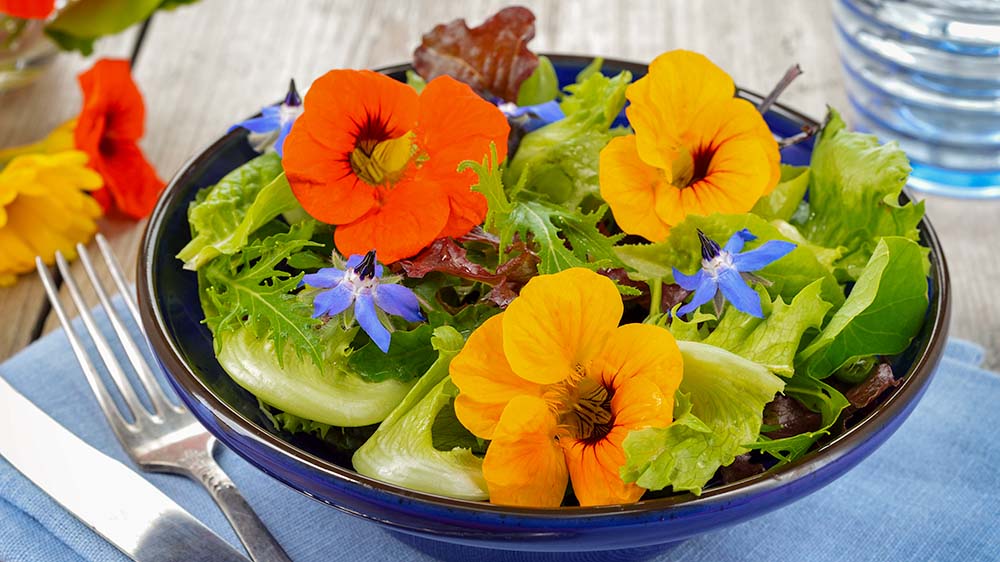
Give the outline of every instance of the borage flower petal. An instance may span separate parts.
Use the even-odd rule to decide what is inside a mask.
[[[304,112],[287,138],[283,163],[293,191],[308,213],[319,220],[336,225],[335,242],[342,254],[354,254],[374,247],[387,264],[415,254],[439,236],[462,236],[485,218],[486,202],[482,195],[469,190],[475,179],[472,171],[457,172],[458,163],[468,159],[480,161],[492,142],[504,153],[509,126],[499,110],[456,81],[445,76],[430,81],[419,96],[411,87],[371,71],[335,70],[318,79],[305,97]]]

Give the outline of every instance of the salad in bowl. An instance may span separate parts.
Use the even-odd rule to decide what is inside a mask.
[[[701,54],[680,50],[660,54],[642,72],[608,71],[596,58],[562,87],[554,60],[528,50],[534,17],[524,8],[506,8],[475,29],[458,20],[425,34],[405,81],[368,70],[331,70],[300,96],[293,83],[283,102],[236,126],[258,153],[195,196],[186,213],[191,234],[174,262],[197,279],[198,298],[219,367],[251,396],[273,435],[310,437],[321,455],[369,480],[431,496],[534,510],[631,504],[658,498],[695,497],[736,481],[783,470],[842,434],[905,382],[894,370],[928,320],[930,259],[919,228],[924,208],[901,195],[910,167],[898,146],[849,130],[834,109],[820,126],[777,137],[764,118],[795,71],[756,104],[745,99],[725,72]],[[807,165],[789,165],[783,157],[812,146]]]

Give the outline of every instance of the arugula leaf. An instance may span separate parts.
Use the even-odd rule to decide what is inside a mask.
[[[834,315],[818,336],[796,357],[811,377],[822,379],[848,364],[870,355],[893,355],[904,351],[923,323],[928,303],[928,286],[926,277],[929,271],[928,249],[908,239],[899,237],[886,237],[881,239],[843,306]]]
[[[463,337],[451,327],[437,327],[431,342],[439,357],[365,444],[356,451],[352,458],[353,467],[361,474],[408,488],[455,498],[473,500],[488,500],[488,492],[482,472],[482,460],[466,448],[454,448],[448,452],[434,448],[433,426],[440,413],[452,400],[448,368],[452,359],[464,345]]]
[[[541,104],[556,99],[559,93],[558,79],[553,65],[547,56],[539,56],[537,69],[520,85],[516,102],[517,106],[525,106]]]
[[[802,373],[798,373],[786,382],[783,394],[797,400],[811,410],[821,414],[821,428],[817,430],[779,439],[769,439],[763,436],[751,448],[771,455],[783,463],[791,462],[806,454],[816,441],[829,433],[829,429],[838,419],[841,413],[850,403],[844,395],[835,388],[821,381]]]
[[[755,442],[759,436],[764,406],[784,387],[784,382],[763,367],[725,350],[708,344],[680,341],[679,345],[684,361],[684,374],[675,406],[674,422],[665,428],[652,428],[629,432],[623,443],[627,461],[620,473],[624,480],[651,490],[659,490],[670,486],[675,491],[690,491],[698,495],[720,466],[731,464],[736,456],[749,451],[747,444]]]
[[[300,357],[310,357],[316,366],[322,366],[324,345],[317,328],[321,321],[312,318],[312,305],[292,294],[298,286],[303,274],[293,275],[278,268],[288,257],[307,247],[319,245],[310,241],[313,224],[308,222],[302,226],[293,226],[288,233],[278,234],[255,242],[236,255],[224,260],[216,260],[205,267],[199,285],[207,322],[219,344],[221,333],[243,327],[249,328],[255,337],[272,341],[279,365],[283,363],[286,340]]]
[[[606,207],[602,206],[593,212],[588,213],[540,201],[509,201],[496,161],[496,148],[491,145],[491,155],[481,163],[466,160],[460,164],[459,170],[472,169],[479,177],[478,183],[472,186],[472,190],[483,194],[487,198],[488,210],[486,221],[486,229],[498,234],[501,249],[510,246],[516,234],[523,241],[531,240],[538,247],[537,253],[540,259],[538,271],[543,274],[555,273],[573,267],[586,267],[592,269],[619,267],[623,265],[613,247],[624,235],[606,236],[599,231],[597,225],[606,213]]]
[[[405,382],[411,381],[421,376],[434,361],[435,355],[430,343],[433,330],[429,324],[423,324],[411,331],[395,331],[392,336],[392,345],[388,353],[384,353],[373,343],[368,343],[351,354],[347,365],[364,380],[374,382],[393,379]]]
[[[784,240],[794,242],[773,224],[753,213],[731,215],[715,214],[707,216],[688,216],[684,221],[673,227],[667,240],[658,243],[648,244],[616,246],[614,250],[619,257],[631,270],[629,276],[637,280],[660,278],[669,281],[673,280],[671,265],[686,273],[692,273],[701,267],[701,249],[696,230],[700,229],[709,237],[722,244],[736,231],[745,228],[757,236],[756,240],[747,243],[744,251],[751,250],[770,240]],[[822,279],[821,298],[837,307],[845,301],[843,291],[830,269],[820,262],[816,247],[809,245],[799,245],[790,253],[755,273],[773,284],[767,288],[768,294],[773,298],[780,296],[789,301],[807,286],[818,279]],[[795,228],[789,225],[785,228]]]
[[[923,202],[899,205],[899,197],[911,170],[907,157],[894,141],[880,145],[876,136],[848,131],[840,115],[831,109],[813,152],[810,166],[809,207],[811,217],[801,227],[805,237],[816,244],[827,247],[845,246],[846,251],[839,265],[855,280],[882,236],[899,236],[914,240],[918,238],[917,226],[924,213]]]
[[[247,243],[250,234],[282,213],[299,206],[283,173],[280,160],[276,153],[265,153],[229,173],[216,185],[200,191],[188,214],[193,236],[192,240],[176,256],[185,262],[185,269],[196,270],[220,255],[233,255]]]
[[[728,304],[718,325],[703,342],[723,348],[766,367],[774,373],[787,377],[792,377],[795,371],[793,362],[804,334],[809,329],[820,330],[826,313],[833,306],[821,298],[821,280],[816,280],[805,288],[787,305],[780,296],[771,303],[765,298],[765,318],[757,318],[742,312]]]
[[[520,197],[544,200],[571,209],[581,207],[591,210],[601,203],[597,166],[599,153],[613,136],[624,134],[625,130],[608,130],[625,104],[625,91],[631,80],[631,73],[623,72],[614,78],[608,78],[599,73],[590,74],[584,81],[567,87],[567,93],[560,105],[566,117],[529,133],[524,136],[504,175],[504,183],[508,185],[523,184]]]
[[[751,211],[765,219],[779,219],[786,222],[791,219],[805,195],[808,188],[810,175],[808,167],[781,164],[781,176],[778,184],[771,193],[759,199]]]

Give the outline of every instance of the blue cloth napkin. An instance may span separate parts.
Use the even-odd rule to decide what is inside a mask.
[[[621,553],[592,553],[583,557],[595,560],[640,558],[659,561],[746,560],[1000,560],[1000,466],[1000,376],[980,369],[984,350],[968,342],[952,341],[929,390],[911,417],[885,445],[847,475],[805,499],[767,515],[727,529],[697,537],[668,550]],[[401,535],[312,501],[259,472],[229,450],[219,450],[218,460],[293,559],[301,562],[339,560],[370,562],[385,560],[558,560],[558,556],[472,549]],[[124,556],[80,523],[0,457],[0,561],[16,562],[125,560]],[[105,453],[130,464],[103,417],[62,332],[51,333],[0,366],[0,375],[64,426]],[[237,538],[217,508],[198,484],[174,475],[141,474],[239,549]],[[30,427],[3,427],[0,431],[31,431]]]

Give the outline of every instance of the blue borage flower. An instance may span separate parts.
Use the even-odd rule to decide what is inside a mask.
[[[388,352],[391,335],[380,317],[379,312],[401,317],[412,322],[426,321],[414,292],[407,287],[382,281],[383,266],[376,263],[375,251],[369,251],[365,256],[353,255],[347,260],[345,269],[325,268],[303,277],[302,284],[327,290],[317,293],[314,298],[314,317],[339,315],[353,305],[354,316],[360,326],[383,352]]]
[[[760,297],[748,284],[756,282],[769,286],[767,281],[752,273],[787,255],[797,246],[791,242],[776,240],[768,241],[757,249],[740,253],[745,242],[755,240],[756,236],[746,229],[734,233],[723,248],[698,229],[702,252],[702,269],[693,275],[686,275],[673,267],[673,273],[676,283],[685,289],[694,292],[692,300],[678,310],[678,316],[687,314],[713,299],[716,315],[721,314],[724,297],[738,310],[759,318],[763,318]]]
[[[541,104],[525,106],[518,106],[513,103],[499,103],[498,107],[507,118],[520,124],[526,132],[529,132],[564,118],[565,116],[558,102],[553,100]]]
[[[293,78],[290,82],[289,89],[284,100],[281,104],[262,108],[260,117],[248,119],[231,127],[230,131],[242,127],[257,135],[266,135],[252,141],[255,149],[260,151],[273,141],[276,152],[281,156],[285,139],[290,131],[295,120],[303,111],[301,98],[297,90]]]

